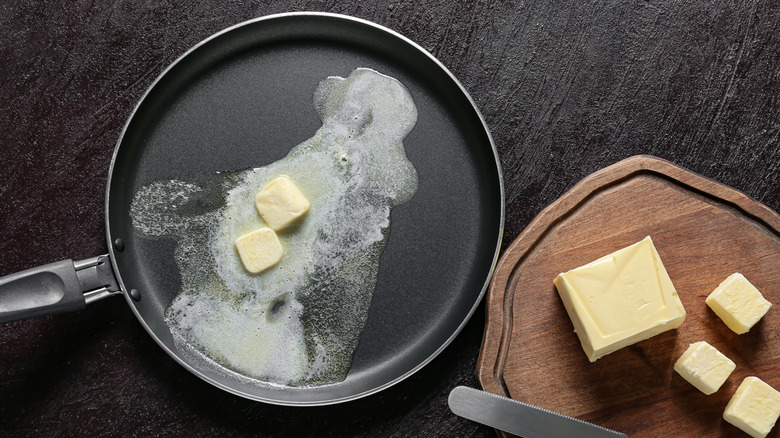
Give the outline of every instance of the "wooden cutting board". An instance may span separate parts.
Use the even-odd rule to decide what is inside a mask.
[[[487,297],[487,322],[477,373],[483,389],[627,433],[631,437],[705,437],[748,436],[721,419],[723,410],[743,378],[754,374],[780,391],[780,215],[742,193],[652,156],[635,156],[590,175],[538,215],[506,250],[496,269]],[[552,281],[556,275],[636,242],[650,235],[687,311],[686,320],[679,328],[615,352],[591,364],[583,351]],[[736,335],[708,308],[704,299],[721,281],[734,272],[741,272],[775,305],[748,334]],[[738,367],[716,394],[706,396],[674,372],[673,365],[690,343],[705,340],[734,361]],[[780,437],[780,424],[768,436]]]

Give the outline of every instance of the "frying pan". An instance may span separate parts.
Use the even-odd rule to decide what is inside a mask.
[[[108,178],[105,211],[109,254],[82,261],[65,260],[0,278],[0,322],[81,309],[94,300],[121,293],[145,329],[173,359],[202,379],[222,389],[250,399],[284,405],[323,405],[351,400],[380,391],[410,376],[440,353],[460,331],[481,301],[498,255],[504,224],[503,183],[496,149],[484,120],[464,88],[440,62],[413,42],[388,29],[360,19],[325,13],[290,13],[259,18],[233,26],[202,41],[169,66],[149,88],[126,123],[115,149]],[[177,350],[163,314],[178,292],[180,277],[174,259],[175,241],[164,239],[149,239],[134,233],[129,212],[134,193],[140,188],[155,181],[176,179],[196,182],[217,172],[259,167],[282,158],[294,146],[311,137],[321,124],[311,103],[315,86],[328,76],[345,76],[357,67],[368,67],[397,79],[408,88],[418,108],[418,123],[404,141],[406,155],[418,171],[419,189],[410,201],[392,210],[389,242],[381,257],[378,279],[368,318],[346,379],[340,383],[314,387],[284,387],[251,383],[242,377],[205,368]]]

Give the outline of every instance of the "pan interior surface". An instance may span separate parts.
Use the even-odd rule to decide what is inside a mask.
[[[251,399],[286,405],[320,405],[350,400],[379,391],[407,377],[437,355],[461,329],[479,303],[496,260],[503,228],[503,188],[495,148],[482,118],[461,86],[436,60],[405,38],[369,22],[340,16],[304,13],[274,16],[243,23],[202,42],[171,66],[152,86],[131,117],[120,140],[111,169],[107,199],[107,223],[109,243],[120,237],[125,243],[124,251],[111,251],[124,290],[136,289],[142,297],[137,302],[125,296],[145,328],[170,355],[191,371],[220,388]],[[179,290],[180,276],[173,257],[175,241],[167,239],[148,239],[135,234],[128,212],[136,190],[155,181],[175,179],[203,184],[214,173],[263,166],[284,157],[291,148],[310,137],[322,125],[311,102],[316,85],[328,76],[345,76],[358,67],[367,67],[397,79],[408,88],[418,109],[418,123],[404,141],[405,153],[418,171],[418,191],[410,201],[392,209],[389,243],[381,257],[378,279],[368,317],[348,375],[344,382],[323,386],[297,388],[251,384],[242,379],[205,369],[178,353],[163,315]]]

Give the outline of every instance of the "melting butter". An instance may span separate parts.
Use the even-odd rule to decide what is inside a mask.
[[[397,80],[370,69],[357,68],[347,78],[329,77],[317,85],[313,101],[323,126],[309,139],[294,147],[284,158],[264,166],[240,172],[216,173],[203,185],[176,180],[154,182],[138,190],[131,206],[132,225],[142,237],[176,239],[175,260],[181,275],[180,291],[166,312],[166,319],[180,351],[219,371],[251,382],[293,386],[322,385],[345,379],[367,317],[378,274],[380,256],[389,239],[390,209],[409,200],[417,190],[417,172],[406,156],[402,141],[416,124],[417,111],[409,91]],[[303,220],[277,234],[286,254],[277,265],[255,276],[244,270],[233,245],[238,237],[266,225],[255,209],[255,194],[280,175],[293,179],[312,206]]]

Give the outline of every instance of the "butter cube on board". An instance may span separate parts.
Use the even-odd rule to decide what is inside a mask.
[[[554,282],[588,359],[592,362],[614,351],[680,326],[685,318],[686,312],[656,250],[649,236],[639,242],[600,258],[588,264],[558,275]]]
[[[676,362],[674,366],[674,370],[695,387],[705,394],[710,395],[717,391],[727,379],[736,367],[735,363],[715,348],[706,342],[702,341],[691,344],[683,354]]]
[[[275,232],[269,228],[264,227],[241,236],[236,239],[235,246],[241,261],[247,271],[254,274],[261,272],[277,264],[281,259],[284,253],[282,245]]]
[[[765,438],[775,425],[780,414],[780,393],[757,377],[751,376],[745,378],[725,408],[723,419],[755,438]]]
[[[268,227],[276,231],[279,231],[287,227],[307,213],[310,207],[310,203],[297,186],[289,177],[281,176],[272,181],[255,196],[255,205],[259,214]]]
[[[772,305],[769,301],[765,299],[759,290],[753,286],[741,273],[734,273],[721,283],[706,299],[706,303],[723,322],[732,330],[738,334],[746,333],[766,314]]]

